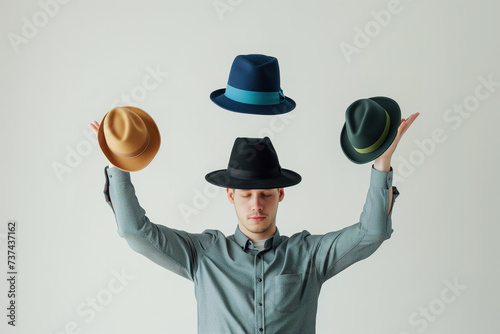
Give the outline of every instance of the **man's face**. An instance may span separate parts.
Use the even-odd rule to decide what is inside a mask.
[[[248,237],[252,240],[260,240],[268,238],[275,234],[276,218],[278,203],[282,201],[284,197],[284,188],[241,190],[243,189],[232,189],[226,188],[227,194],[230,203],[234,204],[238,220],[240,230]]]

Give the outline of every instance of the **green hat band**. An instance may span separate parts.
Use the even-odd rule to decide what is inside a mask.
[[[353,147],[357,152],[362,153],[364,154],[373,152],[381,146],[387,137],[390,127],[390,117],[388,113],[384,110],[386,114],[386,124],[383,132],[377,141],[369,147],[360,149],[353,146]]]

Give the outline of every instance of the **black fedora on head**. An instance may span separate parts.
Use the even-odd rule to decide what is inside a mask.
[[[354,102],[347,108],[345,116],[346,121],[342,129],[340,139],[341,148],[349,160],[358,164],[364,164],[377,158],[385,152],[395,139],[401,120],[401,111],[399,106],[394,100],[387,97],[374,97],[366,99],[361,99]]]
[[[292,99],[284,95],[280,85],[280,72],[277,58],[259,54],[251,54],[247,55],[238,55],[234,60],[230,72],[226,88],[219,89],[211,93],[210,98],[214,103],[223,108],[234,112],[264,115],[273,115],[286,113],[294,109],[296,104]]]
[[[204,177],[209,183],[226,188],[245,189],[267,189],[288,187],[298,184],[301,180],[301,176],[297,173],[290,170],[281,168],[278,159],[277,154],[269,138],[247,138],[237,137],[234,143],[227,169],[219,170],[209,173]]]

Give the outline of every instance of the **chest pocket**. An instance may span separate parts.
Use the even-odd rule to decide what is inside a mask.
[[[274,301],[276,310],[280,312],[288,313],[296,311],[300,303],[301,279],[302,279],[301,274],[286,274],[282,275],[275,276],[274,281]]]

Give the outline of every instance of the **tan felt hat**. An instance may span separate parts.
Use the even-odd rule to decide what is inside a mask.
[[[99,127],[98,136],[98,141],[102,151],[111,164],[122,170],[131,172],[140,170],[146,167],[153,159],[159,149],[161,140],[158,128],[152,117],[142,109],[130,106],[117,107],[108,112],[104,117]]]

